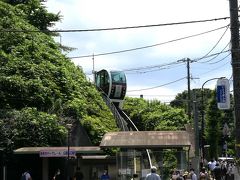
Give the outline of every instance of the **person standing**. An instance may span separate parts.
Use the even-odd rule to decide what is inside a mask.
[[[229,180],[234,180],[234,175],[233,168],[234,170],[234,165],[231,164],[231,162],[228,166],[227,172],[226,175],[226,179]]]
[[[202,167],[202,168],[199,175],[199,180],[209,180],[210,179],[207,172],[206,171],[205,167]]]
[[[197,180],[197,174],[196,176],[195,171],[192,167],[190,170],[190,174],[191,180]]]
[[[108,171],[106,170],[105,169],[103,175],[101,175],[100,180],[110,180],[110,176],[108,175]]]
[[[208,164],[208,169],[210,172],[211,177],[214,178],[214,176],[213,169],[214,169],[216,165],[216,162],[213,158]]]
[[[62,178],[61,177],[61,173],[60,169],[57,169],[57,170],[54,175],[53,180],[61,180]]]
[[[21,177],[21,180],[32,180],[32,178],[28,170],[24,172]]]
[[[74,180],[83,180],[84,178],[84,176],[82,172],[81,171],[80,167],[77,167],[77,170],[74,175]]]
[[[145,180],[161,180],[160,176],[156,173],[157,169],[155,166],[152,166],[151,168],[151,172],[148,174],[147,175]]]
[[[213,172],[215,180],[221,180],[222,178],[221,174],[222,175],[221,167],[220,167],[218,162],[217,161],[215,168],[214,167]]]

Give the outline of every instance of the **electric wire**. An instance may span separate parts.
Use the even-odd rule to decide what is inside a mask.
[[[210,33],[227,27],[229,25],[225,26],[224,26],[210,30],[200,33],[198,33],[196,34],[183,37],[171,40],[160,43],[153,44],[151,45],[144,46],[133,48],[122,50],[109,52],[94,54],[94,58],[95,57],[98,56],[102,56],[116,54],[124,53],[132,51],[140,50],[154,47],[167,44],[186,39],[202,35]],[[93,56],[92,54],[91,55],[87,55],[77,56],[69,57],[67,58],[73,59],[77,59],[91,57]]]
[[[217,18],[201,20],[185,21],[181,22],[169,23],[156,24],[146,25],[130,26],[120,27],[102,28],[86,29],[77,29],[59,30],[26,30],[8,29],[1,29],[0,32],[31,32],[29,33],[36,32],[47,32],[60,33],[64,33],[81,32],[86,32],[103,31],[121,30],[130,29],[144,28],[155,27],[166,26],[179,25],[186,24],[199,23],[215,21],[226,20],[231,18],[229,17],[220,17],[222,18]]]
[[[184,65],[185,65],[185,63],[181,61],[177,60],[178,61],[174,61],[170,63],[157,65],[149,66],[140,67],[128,69],[124,69],[122,70],[128,74],[133,74],[137,73],[141,74],[151,72],[162,70],[178,67]],[[217,53],[211,54],[205,57],[206,58],[212,57],[213,56],[217,56],[223,53],[229,52],[230,50],[223,51],[222,49],[222,51]],[[229,53],[227,56],[220,60],[219,59],[219,63],[221,61],[230,55]],[[196,59],[192,61],[194,62],[198,62],[196,61],[200,58],[196,58]],[[134,73],[128,73],[131,71],[137,71]],[[153,70],[147,70],[149,69],[153,69]],[[146,71],[141,71],[141,70],[145,70]],[[154,69],[155,68],[159,68],[158,69]],[[166,66],[168,67],[165,67]]]
[[[206,64],[204,63],[212,64],[207,62],[209,62],[212,61],[217,58],[220,54],[216,54],[218,55],[215,55],[215,57],[213,57],[210,59],[205,61],[199,62],[197,63],[199,63]],[[223,53],[225,49],[229,46],[230,42],[222,49],[221,53],[222,51]]]
[[[226,28],[226,29],[217,42],[211,49],[211,50],[207,52],[209,53],[206,53],[201,59],[200,57],[198,61],[201,61],[199,60],[203,59],[211,53],[217,46],[222,39],[224,37],[230,26],[230,23]]]
[[[185,63],[181,61],[177,60],[178,61],[174,61],[169,63],[161,64],[150,66],[139,67],[135,68],[124,69],[121,71],[123,71],[127,74],[134,74],[138,73],[139,74],[143,74],[145,73],[157,71],[167,69],[178,67],[184,65],[185,65]],[[217,53],[211,54],[205,57],[206,58],[212,57],[213,56],[217,56],[224,53],[231,51],[229,50],[224,50],[226,51],[222,51]],[[84,73],[87,75],[92,75],[93,73],[92,71],[88,73]],[[191,61],[193,62],[198,62],[196,61],[200,58],[196,58]],[[159,69],[151,70],[147,70],[150,69],[155,69],[153,68],[157,68]],[[129,73],[133,71],[135,71],[137,72]],[[141,71],[141,70],[146,70],[142,72]],[[163,68],[166,66],[167,66],[167,68]]]
[[[169,95],[165,94],[167,95],[155,94],[157,95],[149,94],[143,94],[143,96],[151,96],[149,97],[154,96],[152,97],[159,96],[160,97],[161,96],[162,97],[166,97],[175,96],[177,95]],[[140,95],[134,94],[128,94],[131,96],[138,96]]]
[[[186,64],[181,64],[179,65],[173,65],[166,67],[164,67],[160,68],[160,67],[157,69],[150,70],[140,71],[140,70],[133,72],[129,73],[131,72],[126,72],[126,74],[143,74],[147,73],[154,72],[162,70],[170,69],[178,67],[185,65]]]
[[[208,64],[215,64],[220,62],[224,60],[229,56],[232,54],[230,53],[226,55],[226,56],[219,60],[215,62],[211,63]]]
[[[197,76],[203,76],[207,74],[222,68],[226,65],[230,63],[228,62],[225,63],[217,67],[203,73]]]
[[[211,54],[205,57],[206,58],[207,58],[219,55],[230,51],[230,49],[226,50],[223,50],[217,53]],[[198,62],[199,64],[198,59],[200,58],[196,58],[191,61],[193,62]]]
[[[132,92],[141,91],[155,89],[160,87],[167,86],[167,85],[175,83],[182,80],[186,78],[187,77],[183,77],[183,78],[178,79],[174,81],[173,81],[160,85],[148,88],[139,89],[133,90],[129,90],[126,92]],[[230,62],[228,62],[224,64],[215,68],[210,70],[211,71],[206,72],[203,74],[201,76],[213,71],[217,70],[217,69],[221,68],[227,64]],[[229,53],[229,54],[220,60],[219,62],[227,58],[231,53]],[[205,58],[207,58],[207,57],[222,53],[221,51],[220,53],[216,53],[211,55],[206,56]],[[226,51],[227,52],[230,50]]]
[[[173,62],[168,63],[157,65],[147,66],[134,68],[124,69],[122,70],[126,72],[130,71],[134,71],[148,69],[158,68],[166,66],[178,64],[182,64],[182,62],[175,61]]]
[[[167,67],[168,69],[181,66],[181,65],[185,65],[185,63],[181,61],[177,60],[178,61],[175,61],[168,63],[156,65],[151,66],[147,66],[134,68],[127,69],[123,69],[123,71],[129,74],[130,71],[136,71],[145,70],[157,68],[161,68],[161,69],[145,71],[144,73],[155,71],[161,70],[163,69],[167,69],[162,67],[168,66]],[[206,58],[208,58],[214,56],[219,55],[223,53],[229,52],[231,50],[224,50],[226,51],[222,51],[217,53],[211,54],[205,57]],[[198,62],[196,61],[200,58],[197,58],[193,59],[193,62]]]
[[[186,77],[184,77],[179,79],[178,79],[164,84],[152,87],[148,88],[139,89],[133,90],[128,90],[128,92],[132,92],[141,91],[155,89],[160,87],[167,86],[167,85],[175,83],[184,79],[186,79]]]

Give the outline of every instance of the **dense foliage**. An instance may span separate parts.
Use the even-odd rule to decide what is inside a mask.
[[[205,149],[205,152],[208,159],[216,158],[223,155],[234,155],[235,150],[234,143],[234,126],[233,109],[225,110],[219,110],[217,107],[216,94],[215,90],[205,89],[195,89],[190,92],[191,96],[195,95],[197,104],[199,125],[200,132],[201,134],[201,125],[203,114],[205,114],[204,119],[204,145],[210,145],[209,149]],[[185,112],[187,112],[187,101],[188,103],[187,91],[178,94],[174,100],[169,104],[173,107],[177,107],[185,109]],[[223,135],[223,128],[225,124],[229,127],[229,134],[226,136]],[[227,152],[223,152],[223,147],[225,143],[227,146]],[[231,95],[231,104],[233,104],[233,99]]]
[[[149,131],[152,130],[183,130],[185,129],[184,125],[189,123],[189,122],[185,113],[183,109],[177,108],[173,108],[168,105],[164,104],[157,100],[148,101],[141,98],[126,98],[125,101],[123,109],[128,114],[132,121],[136,124],[140,131],[141,130]]]
[[[5,145],[12,149],[24,146],[39,146],[62,145],[66,134],[66,129],[62,122],[69,118],[80,121],[86,130],[93,144],[98,145],[105,132],[117,130],[115,122],[110,111],[102,100],[101,96],[95,88],[86,78],[81,68],[74,65],[69,59],[62,55],[59,47],[48,34],[34,31],[44,30],[53,24],[49,23],[58,19],[51,18],[46,22],[39,22],[31,21],[31,17],[27,13],[31,3],[36,6],[31,6],[33,14],[37,13],[37,9],[46,13],[44,7],[39,4],[39,0],[25,1],[22,3],[17,3],[13,6],[0,1],[0,85],[0,106],[5,115],[1,117],[2,134],[0,146],[5,147]],[[33,131],[25,132],[26,127],[31,127],[39,132]],[[10,134],[8,134],[12,129],[16,130]],[[32,20],[38,20],[35,16]],[[19,126],[22,122],[23,126]]]
[[[29,146],[56,146],[65,142],[66,129],[65,128],[62,121],[56,115],[38,111],[34,108],[25,108],[19,111],[13,110],[5,111],[1,110],[0,115],[0,145],[3,147],[7,147],[10,151],[15,149],[17,147],[21,147],[22,145]]]
[[[216,158],[219,156],[234,155],[234,138],[233,133],[234,121],[232,111],[232,109],[228,110],[219,110],[217,106],[216,96],[216,92],[214,90],[212,93],[212,97],[208,100],[208,104],[206,114],[206,125],[205,130],[206,140],[205,144],[206,144],[210,145],[209,152],[209,157],[212,158]],[[229,128],[229,133],[225,134],[224,136],[223,129],[225,124],[227,124]],[[227,152],[224,152],[223,149],[225,142],[228,147],[227,148]]]
[[[20,15],[22,19],[23,19],[27,22],[40,30],[45,33],[53,35],[57,35],[54,33],[50,33],[48,28],[54,26],[55,22],[59,21],[61,18],[59,13],[57,14],[49,13],[44,5],[44,0],[0,0],[2,1],[10,4],[16,7],[16,15]]]

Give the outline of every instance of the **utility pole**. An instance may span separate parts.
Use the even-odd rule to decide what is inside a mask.
[[[187,74],[188,88],[188,118],[190,121],[191,117],[191,96],[190,81],[190,60],[191,59],[187,58]]]
[[[238,0],[229,0],[230,14],[230,19],[231,39],[231,50],[232,62],[233,82],[234,101],[234,105],[235,125],[235,134],[236,146],[235,144],[236,152],[236,157],[238,161],[240,158],[240,60],[239,41],[239,31],[238,10]]]
[[[93,80],[94,84],[96,84],[95,80],[96,82],[96,75],[95,68],[95,64],[94,60],[95,62],[94,55],[93,53],[92,57],[93,65],[92,69],[93,67],[92,72],[93,76]]]
[[[196,98],[196,93],[195,91],[197,90],[193,90],[193,114],[194,124],[193,122],[194,127],[195,141],[195,156],[196,164],[195,166],[197,175],[198,177],[199,171],[199,161],[200,163],[199,158],[199,133],[198,118],[198,108]]]
[[[191,118],[191,96],[190,81],[190,77],[191,79],[190,74],[190,62],[194,62],[192,61],[188,58],[186,59],[179,60],[180,63],[180,61],[183,62],[187,62],[187,77],[188,91],[188,107],[187,112],[189,121]]]

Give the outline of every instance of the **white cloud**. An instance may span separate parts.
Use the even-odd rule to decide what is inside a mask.
[[[153,0],[149,1],[145,0],[114,0],[48,0],[46,4],[51,12],[60,12],[63,16],[62,22],[57,24],[57,29],[83,29],[104,28],[130,26],[168,23],[209,19],[229,16],[229,2],[225,0],[203,0],[199,1],[189,0],[166,0],[168,1]],[[123,50],[156,44],[203,32],[227,25],[229,22],[229,20],[216,21],[205,23],[200,23],[147,28],[96,32],[61,33],[62,37],[62,44],[78,48],[67,55],[72,56],[81,56]],[[207,34],[151,48],[105,56],[95,56],[94,65],[95,70],[106,69],[126,69],[130,68],[162,64],[168,62],[176,61],[183,58],[198,58],[206,54],[217,43],[224,31],[224,29]],[[149,73],[139,76],[129,76],[129,80],[128,89],[151,87],[178,79],[187,74],[186,65],[181,67],[168,69],[159,71],[153,74]],[[191,73],[201,79],[192,82],[192,88],[200,87],[203,82],[210,78],[218,76],[230,76],[231,72],[231,67],[227,66],[223,66],[224,62],[213,65],[205,64],[191,65]],[[184,82],[146,92],[145,96],[154,97],[151,95],[173,95],[187,89],[186,83]],[[90,73],[93,68],[92,56],[87,58],[73,59],[75,63],[83,67],[84,72]],[[230,40],[229,31],[223,38],[218,45],[211,53],[216,53],[221,51]],[[222,65],[221,70],[215,70],[205,75],[204,73]]]

